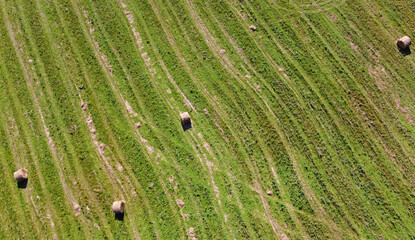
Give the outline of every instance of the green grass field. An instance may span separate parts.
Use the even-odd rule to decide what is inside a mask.
[[[298,239],[415,239],[415,53],[403,54],[397,49],[396,40],[405,35],[415,38],[415,1],[409,0],[71,0],[0,0],[0,186],[0,239]],[[30,171],[26,189],[18,188],[12,173],[22,167]],[[123,221],[116,220],[110,205],[121,198],[127,202]],[[179,115],[186,111],[190,113],[194,127],[183,132]],[[250,30],[250,25],[256,25],[256,31]]]

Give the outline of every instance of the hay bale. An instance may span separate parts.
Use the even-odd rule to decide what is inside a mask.
[[[268,189],[266,191],[267,195],[272,196],[270,195],[274,195],[273,194],[272,190]]]
[[[249,28],[250,30],[255,31],[257,30],[256,26],[254,25],[250,25]]]
[[[397,41],[397,46],[401,49],[405,49],[409,47],[411,44],[411,39],[407,36],[405,36],[401,38]]]
[[[112,204],[111,208],[114,213],[116,214],[120,214],[124,213],[125,201],[121,200],[122,201],[116,201]]]
[[[180,208],[183,208],[185,204],[183,200],[184,199],[176,199],[176,202]]]
[[[28,179],[27,170],[23,168],[20,169],[15,172],[14,173],[14,177],[17,182],[22,182]]]
[[[182,125],[185,130],[191,128],[192,126],[192,124],[189,113],[187,112],[185,112],[180,114],[181,120]]]
[[[74,210],[75,216],[79,216],[81,213],[81,206],[79,204],[75,203],[74,204]]]
[[[104,143],[100,143],[99,148],[101,152],[104,152],[106,148],[106,145]]]

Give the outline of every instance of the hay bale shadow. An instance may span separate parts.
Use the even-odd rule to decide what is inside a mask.
[[[123,221],[124,219],[124,213],[115,213],[115,220],[119,221]]]
[[[28,179],[24,179],[26,180],[23,180],[19,182],[17,182],[17,184],[18,188],[23,189],[25,189],[26,188],[28,183]]]
[[[192,128],[192,124],[191,123],[189,124],[182,124],[182,127],[184,131],[186,131],[191,128]]]
[[[404,49],[398,47],[398,48],[400,52],[403,56],[406,56],[411,54],[411,50],[410,47],[408,47]]]

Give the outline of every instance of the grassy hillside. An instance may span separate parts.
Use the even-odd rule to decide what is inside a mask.
[[[395,41],[406,34],[415,39],[415,2],[411,0],[254,0],[0,0],[0,186],[0,239],[340,239],[415,239],[415,54],[400,53]],[[12,173],[22,167],[29,170],[28,188],[18,189]],[[116,220],[110,208],[113,201],[126,200],[126,210],[123,222]],[[194,127],[184,132],[178,115],[186,111],[190,113]]]

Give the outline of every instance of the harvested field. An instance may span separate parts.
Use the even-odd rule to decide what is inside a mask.
[[[0,219],[0,239],[369,239],[415,239],[415,54],[411,53],[410,38],[415,39],[414,0],[315,0],[293,1],[271,0],[245,1],[219,0],[100,0],[0,0],[0,169],[0,204],[4,207]]]

